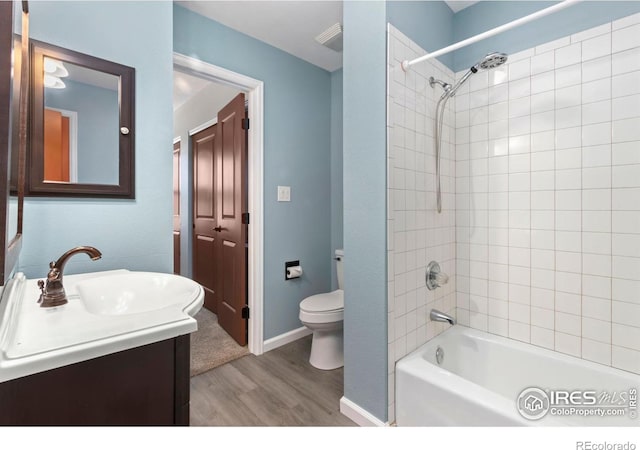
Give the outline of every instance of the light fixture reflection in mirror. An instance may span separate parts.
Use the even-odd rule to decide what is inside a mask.
[[[69,72],[65,67],[62,61],[56,60],[48,57],[44,57],[44,70],[45,74],[48,74],[56,77],[63,78],[69,76]]]
[[[44,74],[44,84],[45,88],[62,89],[66,87],[65,83],[59,78],[53,75],[48,74]]]
[[[43,65],[44,73],[44,84],[45,88],[62,89],[66,87],[65,83],[61,79],[69,76],[69,72],[64,66],[63,62],[45,56]]]

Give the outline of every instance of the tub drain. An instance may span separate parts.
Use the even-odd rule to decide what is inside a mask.
[[[436,350],[436,360],[439,366],[441,364],[444,358],[444,351],[439,345]]]

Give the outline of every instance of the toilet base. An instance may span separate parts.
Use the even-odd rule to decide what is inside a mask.
[[[313,366],[322,370],[332,370],[344,366],[343,340],[343,330],[341,326],[339,329],[327,330],[313,330],[312,344],[309,362]]]

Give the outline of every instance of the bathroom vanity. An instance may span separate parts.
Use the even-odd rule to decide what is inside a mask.
[[[69,365],[0,383],[0,425],[189,425],[189,334],[178,337]]]
[[[178,275],[121,270],[66,276],[64,280],[68,303],[52,308],[42,308],[38,302],[40,292],[37,280],[27,279],[19,272],[5,287],[0,304],[0,425],[189,425],[190,333],[198,329],[194,316],[203,305],[204,291],[199,284]]]

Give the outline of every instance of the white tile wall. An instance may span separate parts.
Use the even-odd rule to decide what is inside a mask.
[[[389,422],[395,420],[395,362],[444,330],[445,325],[428,321],[428,311],[433,307],[457,315],[458,323],[640,374],[640,152],[640,15],[638,14],[514,54],[504,66],[474,75],[449,103],[445,117],[442,166],[443,214],[435,214],[435,164],[433,133],[435,105],[442,91],[429,87],[430,75],[450,83],[460,77],[435,60],[417,65],[405,74],[399,63],[426,53],[390,24],[388,53],[388,328]],[[445,288],[427,292],[423,279],[427,262],[437,259],[452,280]]]
[[[640,374],[640,15],[635,15],[530,49],[510,59],[506,65],[482,74],[482,82],[471,83],[469,98],[456,97],[456,251],[458,320],[462,324]],[[477,117],[483,118],[468,129]]]
[[[456,313],[455,242],[456,163],[454,159],[454,139],[465,142],[467,152],[473,147],[472,140],[486,140],[487,104],[487,74],[476,79],[471,85],[484,95],[470,96],[469,85],[458,92],[459,106],[485,105],[484,116],[478,115],[465,123],[461,118],[457,131],[453,125],[455,120],[454,101],[448,103],[444,123],[441,167],[442,173],[442,214],[436,214],[434,127],[435,105],[442,91],[439,86],[432,88],[428,81],[430,76],[452,83],[453,73],[437,61],[416,65],[406,74],[399,66],[403,60],[416,58],[426,52],[389,24],[388,47],[388,215],[388,331],[389,421],[393,422],[395,415],[395,362],[444,330],[445,324],[428,321],[428,312],[433,308],[452,314]],[[444,288],[433,291],[426,290],[424,279],[426,265],[432,260],[436,260],[450,277],[450,281]]]

